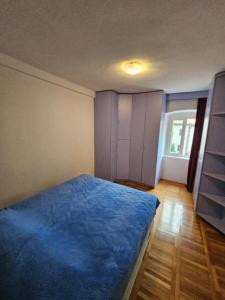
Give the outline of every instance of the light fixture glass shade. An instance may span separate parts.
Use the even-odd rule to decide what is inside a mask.
[[[125,72],[129,74],[130,75],[135,75],[139,73],[143,70],[143,67],[141,63],[133,61],[126,63],[123,68]]]

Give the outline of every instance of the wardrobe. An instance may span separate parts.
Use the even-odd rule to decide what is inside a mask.
[[[120,94],[113,91],[96,92],[95,105],[95,176],[112,181],[116,179],[126,179],[145,184],[152,187],[158,182],[160,175],[160,171],[162,152],[162,134],[163,120],[165,109],[165,96],[163,91],[134,94]]]

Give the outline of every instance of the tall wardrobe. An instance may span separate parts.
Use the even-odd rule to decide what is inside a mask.
[[[154,186],[159,181],[162,152],[162,131],[165,108],[165,96],[163,91],[134,94],[120,94],[113,91],[105,91],[101,92],[97,92],[95,100],[95,176],[112,181],[116,179],[126,179],[145,184],[149,186]]]

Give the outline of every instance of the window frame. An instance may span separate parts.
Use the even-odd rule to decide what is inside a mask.
[[[167,113],[168,117],[167,123],[166,134],[166,141],[164,155],[174,157],[188,159],[191,157],[187,155],[183,155],[183,151],[185,135],[185,131],[187,123],[187,119],[190,119],[195,118],[196,120],[196,110],[194,109],[192,110],[188,110],[176,111]],[[170,151],[170,147],[172,135],[172,131],[173,121],[175,120],[183,120],[183,124],[181,136],[180,150],[179,153],[171,153]]]

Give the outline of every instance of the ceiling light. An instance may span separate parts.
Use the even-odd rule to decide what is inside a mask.
[[[132,61],[128,62],[122,66],[123,70],[130,75],[135,75],[141,72],[142,70],[143,72],[143,65],[139,62],[135,61]]]

